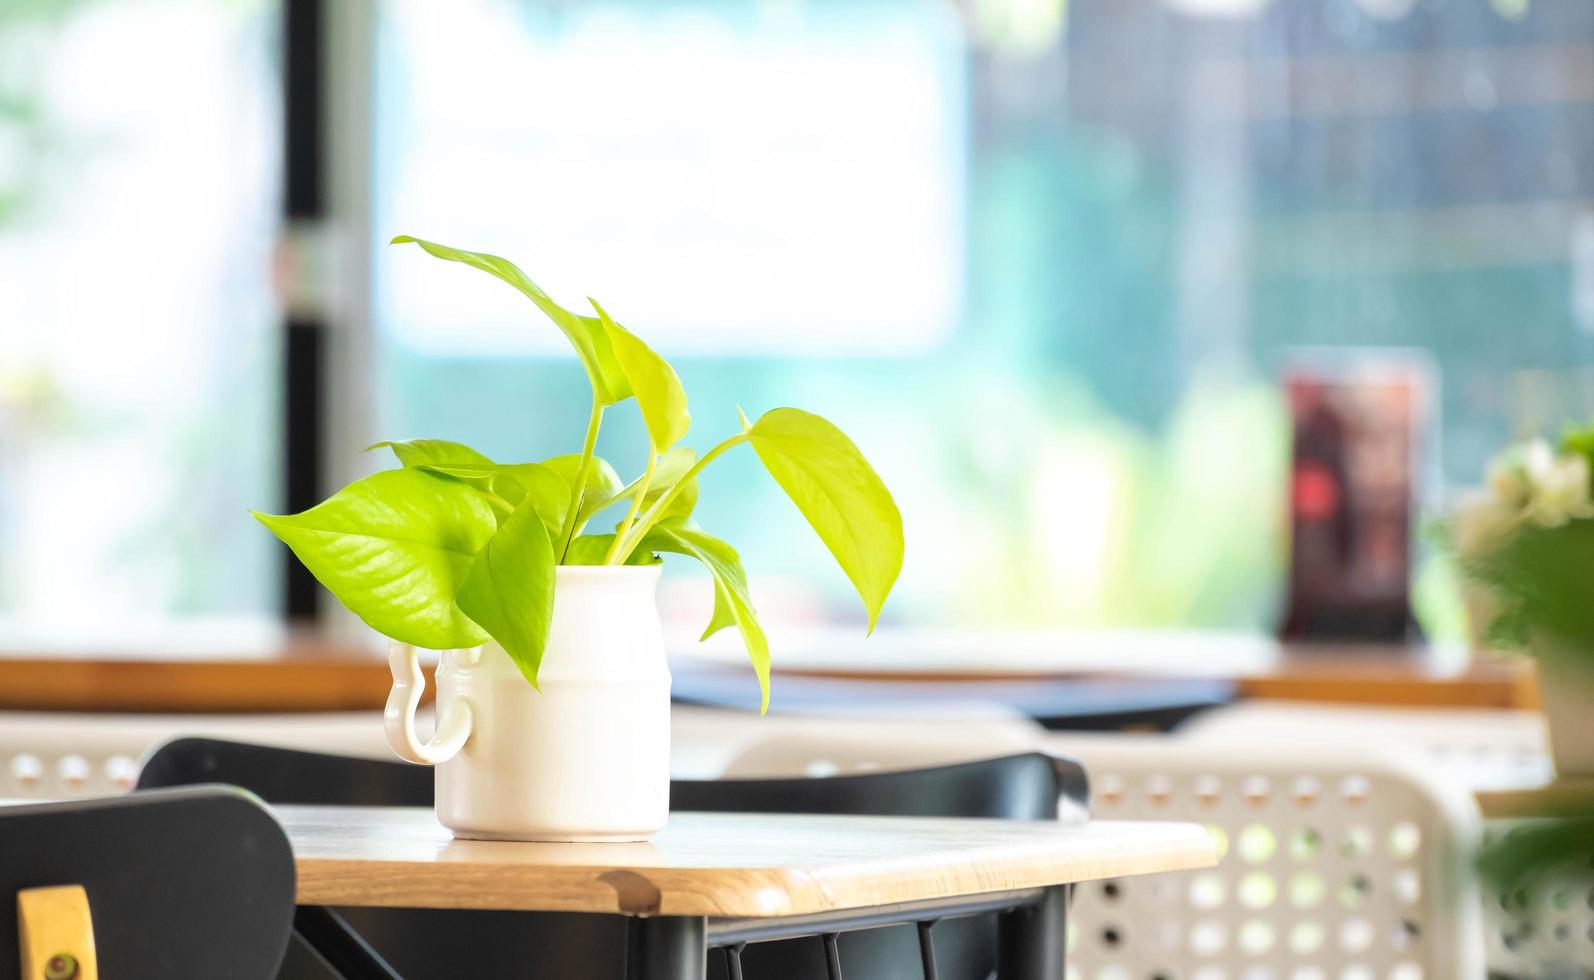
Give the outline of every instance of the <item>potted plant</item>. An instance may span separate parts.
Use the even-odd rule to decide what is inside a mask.
[[[864,600],[871,632],[901,568],[904,543],[900,513],[885,485],[852,441],[826,419],[794,408],[776,408],[740,427],[700,455],[682,445],[691,421],[683,386],[669,364],[592,300],[592,316],[568,311],[507,260],[403,236],[393,239],[489,273],[524,293],[568,338],[591,382],[591,413],[579,452],[534,462],[500,463],[460,443],[428,439],[383,443],[400,465],[354,482],[303,514],[258,517],[348,609],[389,640],[394,686],[384,715],[390,742],[401,758],[437,767],[437,817],[458,836],[530,840],[639,840],[663,828],[668,812],[669,678],[654,593],[664,552],[701,561],[714,582],[714,608],[703,638],[729,626],[738,628],[759,680],[762,712],[769,700],[769,654],[737,551],[692,522],[699,476],[718,457],[747,444],[816,532]],[[633,398],[646,426],[650,449],[638,475],[628,481],[595,452],[604,413]],[[423,688],[415,647],[440,650],[436,732],[427,742],[415,734],[415,711]],[[612,530],[592,530],[594,520],[619,514]]]
[[[1561,775],[1594,775],[1594,586],[1594,426],[1568,429],[1556,446],[1542,439],[1512,447],[1491,464],[1487,488],[1468,495],[1458,504],[1448,530],[1468,583],[1468,607],[1480,645],[1525,648],[1537,658],[1542,699],[1549,726],[1554,761]]]

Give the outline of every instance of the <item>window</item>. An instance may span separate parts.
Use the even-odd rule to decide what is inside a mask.
[[[269,296],[269,250],[276,222],[278,117],[273,4],[178,0],[102,0],[0,6],[0,620],[43,643],[103,637],[124,643],[143,623],[170,624],[179,617],[273,618],[277,600],[274,550],[244,510],[275,499],[275,313]]]
[[[1594,6],[1513,0],[1122,0],[724,4],[466,2],[442,9],[394,0],[380,6],[376,241],[401,230],[508,253],[567,301],[594,292],[678,362],[705,442],[734,425],[734,406],[810,405],[835,417],[874,457],[906,513],[910,556],[891,614],[931,623],[1186,626],[1271,630],[1281,590],[1287,416],[1278,374],[1300,346],[1426,349],[1443,377],[1430,500],[1476,477],[1510,428],[1593,405],[1588,380],[1563,369],[1590,360],[1594,168]],[[378,246],[380,432],[479,438],[490,450],[523,458],[557,451],[583,424],[582,376],[513,293]],[[752,465],[731,466],[704,486],[718,532],[741,544],[765,605],[796,619],[850,616],[846,586],[781,501]],[[1441,632],[1454,627],[1446,592],[1419,581],[1424,620]],[[621,461],[641,454],[640,433],[617,423],[610,454]]]

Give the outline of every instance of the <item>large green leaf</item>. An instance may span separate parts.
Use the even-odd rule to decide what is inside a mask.
[[[407,468],[413,468],[430,465],[464,464],[469,465],[493,465],[492,460],[468,446],[447,440],[431,439],[417,439],[404,441],[383,441],[366,448],[368,452],[382,447],[389,448],[401,464]]]
[[[589,298],[636,399],[656,450],[662,452],[669,449],[685,436],[690,426],[690,415],[684,390],[675,370],[661,357],[636,336],[614,321],[597,301]]]
[[[498,256],[459,249],[400,234],[392,240],[392,244],[414,243],[435,257],[462,263],[486,272],[513,286],[529,298],[560,328],[575,349],[587,372],[595,393],[604,405],[619,402],[632,394],[629,383],[600,320],[572,313],[561,306],[511,262]]]
[[[762,463],[810,523],[854,585],[867,608],[871,632],[903,563],[904,539],[901,515],[888,489],[852,441],[837,427],[819,416],[793,408],[777,408],[765,414],[747,431],[751,442]]]
[[[540,463],[500,464],[461,464],[429,464],[421,468],[459,479],[492,493],[507,503],[512,510],[528,502],[536,509],[552,537],[561,530],[571,494],[570,484],[552,468]]]
[[[715,605],[711,621],[702,638],[706,639],[723,627],[734,624],[738,627],[759,681],[761,693],[760,713],[768,711],[770,659],[767,640],[757,620],[739,555],[729,544],[704,532],[683,519],[676,518],[656,524],[636,550],[641,554],[657,551],[686,555],[695,558],[707,568],[713,578],[715,589]]]
[[[534,507],[522,506],[503,524],[474,559],[456,596],[458,606],[503,647],[529,682],[535,687],[539,668],[546,644],[554,599],[556,561],[547,529]]]
[[[255,517],[291,548],[306,567],[349,609],[377,631],[396,640],[431,649],[469,648],[485,641],[487,635],[455,604],[455,596],[475,556],[495,533],[496,521],[484,496],[464,483],[418,469],[383,471],[353,483],[316,507],[296,515],[278,516],[255,513]]]

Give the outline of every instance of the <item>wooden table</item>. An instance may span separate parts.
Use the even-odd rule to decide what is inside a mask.
[[[978,682],[1044,677],[1193,677],[1233,679],[1243,697],[1417,706],[1536,708],[1539,703],[1534,665],[1524,658],[1469,658],[1452,648],[1283,646],[1270,638],[1182,632],[1092,631],[959,632],[947,630],[881,631],[866,641],[859,632],[823,631],[790,635],[774,645],[775,668],[778,673],[876,679],[968,682],[970,698],[979,696]],[[0,653],[0,710],[96,711],[194,713],[380,710],[391,684],[386,661],[379,651],[304,635],[269,644],[226,651],[192,649],[162,653],[105,650],[69,652],[15,649]],[[746,669],[745,653],[723,635],[703,645],[677,638],[671,648]]]
[[[1068,887],[1075,882],[1214,866],[1216,847],[1203,829],[1193,824],[1101,822],[1072,827],[1058,823],[962,819],[678,813],[651,842],[631,844],[548,844],[455,840],[426,809],[274,806],[297,856],[298,902],[304,906],[356,906],[585,912],[627,918],[629,980],[698,980],[705,975],[707,948],[801,936],[832,936],[841,931],[991,912],[1000,914],[999,970],[1002,980],[1062,977]]]
[[[863,638],[860,634],[821,630],[788,636],[773,652],[776,672],[853,679],[968,683],[970,697],[979,695],[976,682],[1087,677],[1219,679],[1234,681],[1239,697],[1383,705],[1533,709],[1539,706],[1535,665],[1528,658],[1470,654],[1465,648],[1439,645],[1285,643],[1269,636],[1186,630],[1013,630],[1001,631],[913,630]],[[730,665],[746,657],[722,635],[703,645],[699,654]]]

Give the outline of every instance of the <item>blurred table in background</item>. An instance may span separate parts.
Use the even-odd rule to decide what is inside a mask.
[[[0,651],[0,710],[89,711],[136,713],[329,712],[381,709],[392,683],[385,658],[377,651],[306,637],[267,647],[216,652],[185,650],[163,653],[142,649],[134,651]]]
[[[778,674],[859,680],[967,684],[970,698],[978,696],[978,684],[1081,678],[1220,680],[1233,682],[1240,698],[1412,706],[1536,709],[1539,705],[1536,672],[1530,659],[1489,655],[1473,657],[1465,648],[1445,645],[1285,644],[1266,636],[1215,632],[1114,630],[1036,631],[882,630],[866,639],[861,630],[825,630],[772,636],[772,659]],[[697,647],[671,646],[726,666],[745,663],[745,656],[724,633]]]
[[[1165,681],[1182,679],[1232,682],[1240,698],[1416,706],[1530,709],[1538,707],[1537,681],[1531,660],[1468,656],[1450,647],[1285,646],[1266,638],[1181,632],[1039,632],[880,631],[867,640],[860,629],[771,636],[777,675],[897,686],[917,684],[955,685],[970,702],[1001,686],[1076,678]],[[0,710],[155,712],[322,712],[379,709],[391,685],[386,661],[378,650],[311,637],[290,637],[270,646],[214,653],[202,649],[113,651],[0,650]],[[710,664],[747,674],[748,704],[756,708],[756,688],[736,639],[722,634],[706,644],[671,642],[683,665]]]

